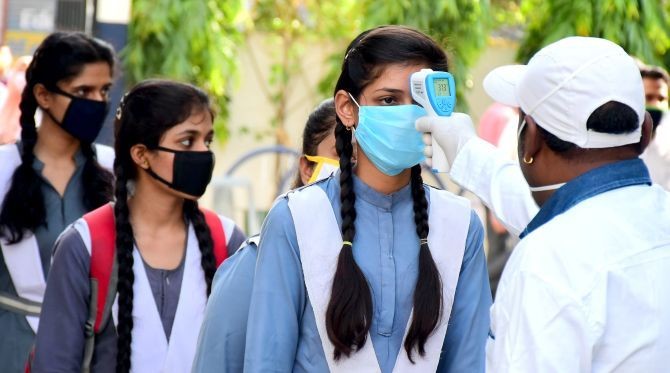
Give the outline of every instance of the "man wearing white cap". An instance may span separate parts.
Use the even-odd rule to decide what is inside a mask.
[[[425,117],[417,120],[417,130],[432,133],[434,139],[445,151],[453,180],[478,195],[513,233],[520,233],[521,240],[512,254],[503,273],[491,314],[491,334],[487,350],[487,370],[492,371],[531,372],[667,372],[670,362],[670,195],[657,185],[652,185],[647,169],[639,157],[651,138],[651,119],[645,112],[644,89],[636,63],[617,44],[598,38],[570,37],[549,45],[534,55],[527,65],[507,66],[493,70],[484,81],[484,89],[495,101],[521,108],[518,153],[521,167],[504,160],[493,147],[476,137],[469,116],[458,113],[443,118]],[[432,147],[426,146],[426,156],[432,155]]]

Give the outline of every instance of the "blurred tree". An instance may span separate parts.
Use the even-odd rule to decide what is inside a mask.
[[[364,0],[359,3],[362,10],[358,13],[360,17],[361,30],[384,24],[400,24],[414,27],[430,35],[444,47],[450,58],[450,70],[456,79],[457,102],[457,110],[466,111],[468,106],[465,97],[465,88],[472,88],[472,80],[468,70],[476,61],[485,44],[490,24],[489,0],[418,0],[408,1]]]
[[[221,140],[228,138],[227,119],[231,83],[236,71],[236,47],[242,40],[241,33],[237,27],[244,2],[239,0],[133,0],[128,46],[121,52],[129,84],[134,84],[143,79],[154,77],[170,78],[192,83],[203,88],[214,98],[213,103],[218,113],[215,123],[216,135]]]
[[[308,83],[295,90],[296,81],[306,82],[311,71],[307,71],[301,62],[308,44],[343,42],[357,29],[350,13],[354,10],[355,0],[328,1],[314,0],[257,0],[250,3],[245,26],[245,36],[248,42],[253,33],[260,33],[265,37],[267,45],[274,46],[265,50],[269,54],[272,61],[269,73],[263,73],[257,63],[255,50],[250,50],[252,67],[260,78],[266,75],[269,83],[263,92],[268,100],[274,105],[274,114],[271,120],[272,132],[276,139],[276,144],[287,145],[291,144],[285,129],[289,109],[288,104],[290,96],[298,94],[308,97],[318,96],[318,92],[302,92],[313,88]]]
[[[528,23],[525,36],[518,52],[518,59],[523,62],[527,61],[537,50],[550,43],[567,36],[573,35],[602,37],[618,43],[630,54],[642,59],[646,63],[667,66],[670,61],[670,21],[668,16],[670,9],[670,1],[665,0],[523,0],[521,4],[522,12]]]

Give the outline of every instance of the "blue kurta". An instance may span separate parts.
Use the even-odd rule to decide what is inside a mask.
[[[195,372],[221,371],[220,362],[207,356],[220,356],[231,372],[243,365],[245,372],[327,372],[328,367],[315,322],[314,314],[305,287],[295,230],[286,198],[281,198],[275,205],[264,222],[253,283],[228,274],[233,271],[243,272],[255,258],[254,247],[240,252],[221,267],[203,326]],[[418,269],[419,239],[415,230],[412,195],[409,185],[391,195],[379,194],[356,177],[353,184],[356,195],[356,234],[353,244],[354,258],[370,284],[374,307],[370,336],[382,372],[391,372],[401,349],[404,335],[411,311]],[[489,311],[491,297],[483,245],[483,228],[473,211],[471,218],[460,275],[438,372],[484,372],[485,344],[489,329]],[[339,212],[339,179],[332,177],[314,185],[325,190],[335,211]],[[240,322],[249,308],[245,348],[241,349],[242,337]],[[243,304],[250,296],[250,305]],[[338,225],[341,217],[337,214]]]

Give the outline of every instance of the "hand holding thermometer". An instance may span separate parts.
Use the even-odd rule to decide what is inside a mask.
[[[456,97],[455,85],[453,77],[450,73],[428,69],[423,69],[420,71],[412,74],[410,78],[410,87],[412,98],[426,110],[429,116],[451,116],[455,105]],[[433,138],[432,145],[433,154],[432,157],[432,169],[434,173],[443,172],[448,169],[448,163],[444,151]]]

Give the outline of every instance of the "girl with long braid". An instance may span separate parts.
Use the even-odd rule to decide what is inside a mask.
[[[332,177],[289,193],[275,203],[263,225],[253,284],[246,339],[244,371],[313,372],[413,372],[478,372],[484,370],[484,348],[488,333],[491,297],[482,242],[483,232],[481,224],[465,199],[423,185],[419,163],[423,158],[422,135],[415,130],[415,119],[426,115],[424,109],[413,103],[409,88],[410,74],[424,68],[447,71],[447,58],[442,49],[429,37],[413,29],[397,26],[384,26],[364,32],[348,46],[334,96],[338,124],[335,131],[340,172]],[[354,136],[358,148],[355,168],[352,162]]]
[[[113,49],[108,44],[80,33],[59,33],[50,34],[37,48],[26,72],[26,83],[20,102],[21,139],[19,143],[0,146],[0,283],[0,326],[3,336],[0,340],[0,359],[3,372],[22,372],[39,323],[40,308],[51,263],[52,245],[65,227],[84,214],[112,200],[112,164],[114,156],[111,148],[92,143],[102,127],[108,108],[108,92],[111,85],[115,61]],[[39,108],[42,115],[38,128],[35,122],[35,114]]]
[[[219,257],[214,257],[223,250],[226,257],[245,241],[244,234],[229,218],[215,215],[198,207],[197,200],[204,192],[212,175],[214,159],[209,147],[213,137],[213,114],[206,93],[190,85],[160,80],[141,82],[125,96],[117,112],[115,127],[115,204],[106,205],[76,221],[56,242],[54,262],[47,286],[33,364],[34,371],[65,372],[85,371],[102,372],[188,372],[191,368],[199,329]],[[90,301],[92,294],[101,290],[91,279],[96,263],[96,228],[101,221],[108,221],[115,239],[110,247],[115,257],[107,299],[116,299],[107,318],[90,345],[90,326],[97,323],[95,302]],[[215,240],[223,234],[224,240]]]

